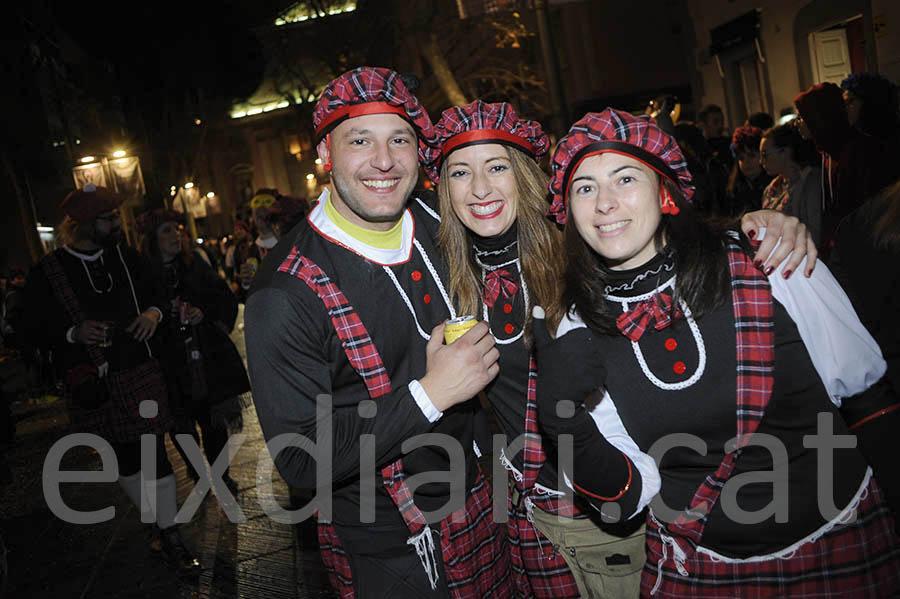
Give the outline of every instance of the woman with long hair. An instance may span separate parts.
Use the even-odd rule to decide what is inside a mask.
[[[508,528],[519,592],[524,597],[557,597],[606,596],[625,597],[637,595],[638,574],[644,558],[643,526],[637,521],[601,529],[598,513],[573,501],[552,457],[548,458],[537,421],[536,365],[531,352],[529,317],[533,305],[547,306],[548,318],[555,323],[564,317],[560,298],[565,261],[561,233],[546,217],[546,176],[538,164],[550,144],[538,122],[521,119],[508,103],[487,104],[479,101],[445,110],[435,127],[439,137],[439,146],[425,149],[422,160],[431,179],[437,184],[441,213],[439,245],[448,263],[450,293],[460,313],[488,321],[500,352],[500,375],[485,389],[497,422],[508,442],[519,440],[497,456],[509,472],[510,491]],[[621,450],[632,457],[645,487],[632,502],[628,516],[641,510],[659,487],[655,464],[622,433]],[[801,229],[796,255],[811,250]],[[786,244],[772,263],[785,259],[792,244]],[[615,443],[619,443],[614,427],[603,431]],[[748,220],[748,229],[760,225]]]
[[[821,187],[821,169],[818,165],[819,158],[811,141],[804,140],[795,126],[790,123],[774,127],[764,132],[759,142],[759,154],[762,166],[769,175],[774,177],[763,192],[763,208],[781,211],[796,217],[808,227],[817,244],[821,241],[823,206],[823,191]]]
[[[539,417],[553,442],[563,446],[556,433],[574,434],[573,460],[564,469],[579,493],[603,509],[616,501],[625,517],[634,501],[636,477],[631,458],[581,424],[588,416],[584,401],[599,390],[604,396],[593,410],[622,425],[641,451],[656,456],[662,485],[647,516],[647,557],[641,581],[641,597],[833,596],[886,597],[900,590],[900,541],[872,470],[855,444],[833,443],[832,435],[849,434],[837,406],[859,402],[858,394],[896,401],[882,379],[886,368],[877,345],[864,329],[831,274],[821,266],[808,279],[760,269],[751,256],[751,240],[736,231],[713,231],[691,206],[691,177],[676,141],[646,119],[611,109],[584,116],[559,143],[552,159],[552,216],[566,227],[565,315],[552,341],[547,328],[536,321]],[[871,422],[897,415],[876,410],[856,433],[863,436]]]
[[[229,335],[234,325],[238,310],[236,298],[227,285],[205,261],[194,252],[190,241],[184,233],[181,215],[173,211],[158,209],[143,214],[138,218],[137,229],[144,235],[142,246],[165,290],[170,315],[163,323],[157,336],[176,422],[174,433],[190,435],[199,446],[198,424],[202,432],[203,450],[211,466],[226,447],[229,435],[242,428],[242,408],[249,404],[249,380],[242,360]],[[172,439],[184,459],[189,476],[196,482],[201,477],[180,441]],[[221,478],[232,494],[238,493],[238,485],[231,477],[227,466]]]
[[[736,129],[733,134],[730,149],[735,161],[731,171],[726,189],[727,205],[727,215],[733,217],[739,215],[748,210],[757,210],[761,208],[763,192],[773,178],[762,168],[759,151],[763,131],[757,127],[745,125]]]

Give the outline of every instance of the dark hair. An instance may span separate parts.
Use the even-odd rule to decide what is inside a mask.
[[[860,130],[882,140],[889,140],[900,134],[900,111],[898,107],[897,87],[890,81],[878,73],[862,72],[852,74],[841,82],[841,88],[852,93],[859,98],[862,103],[858,120],[855,126]]]
[[[673,308],[673,312],[681,299],[690,307],[693,316],[698,317],[715,309],[727,302],[730,296],[730,276],[723,232],[713,230],[700,216],[690,202],[686,201],[675,186],[668,181],[663,182],[680,209],[677,215],[663,215],[655,237],[657,244],[661,246],[664,235],[667,241],[666,250],[674,255],[676,278]],[[581,237],[575,225],[571,222],[565,228],[565,242],[567,261],[563,302],[567,308],[573,307],[592,330],[608,334],[617,334],[616,319],[621,313],[612,309],[604,298],[607,269],[602,258]]]
[[[797,128],[791,122],[768,129],[764,132],[762,138],[765,139],[772,139],[773,143],[779,148],[789,148],[792,153],[792,158],[800,167],[813,166],[818,164],[819,160],[819,156],[814,143],[810,140],[804,140]]]
[[[774,126],[775,122],[773,117],[769,114],[765,112],[757,112],[750,115],[747,120],[747,124],[751,126],[757,127],[763,130],[766,130]]]

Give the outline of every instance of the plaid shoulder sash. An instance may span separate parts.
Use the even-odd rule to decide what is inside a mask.
[[[55,297],[59,302],[68,316],[76,327],[83,323],[85,319],[70,282],[64,271],[55,250],[44,257],[42,267]],[[84,346],[94,366],[100,371],[107,362],[101,350],[97,345],[88,344]]]
[[[734,470],[735,463],[757,429],[770,399],[774,375],[774,312],[771,290],[767,279],[736,242],[729,240],[727,250],[729,263],[736,334],[737,370],[737,402],[736,406],[737,434],[737,447],[726,455],[716,471],[707,477],[696,492],[689,506],[668,528],[672,535],[685,540],[691,553],[700,543],[708,516],[718,499],[722,489]],[[670,537],[666,542],[673,545],[676,565],[683,576],[684,547],[678,547]]]
[[[349,361],[363,380],[370,396],[374,400],[391,392],[391,382],[378,351],[361,320],[347,298],[320,267],[293,248],[277,270],[303,280],[315,292],[326,308]],[[437,569],[433,561],[433,539],[425,517],[415,504],[403,470],[402,459],[398,459],[381,470],[383,484],[397,507],[411,535],[410,540],[430,553],[432,562],[423,560],[429,575],[436,583]],[[320,522],[320,539],[325,541],[320,547],[334,587],[340,591],[342,597],[352,597],[352,574],[336,533],[331,524]]]

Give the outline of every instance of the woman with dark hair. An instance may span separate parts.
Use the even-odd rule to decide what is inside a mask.
[[[137,227],[144,237],[142,246],[165,290],[170,314],[157,334],[176,424],[174,433],[191,435],[199,445],[198,424],[202,431],[203,449],[210,464],[214,464],[226,446],[229,435],[242,429],[242,408],[249,404],[249,380],[242,360],[229,336],[237,317],[238,307],[235,297],[227,285],[206,262],[195,255],[187,238],[183,233],[182,216],[172,211],[158,209],[143,214],[138,218]],[[189,476],[196,482],[201,475],[188,457],[181,443],[173,439],[185,462]],[[237,493],[238,487],[226,467],[222,479],[232,493]]]
[[[546,219],[546,176],[537,164],[550,144],[538,122],[521,119],[509,104],[476,102],[446,110],[435,127],[440,143],[423,151],[422,162],[437,187],[441,213],[438,244],[449,265],[448,291],[461,315],[474,315],[490,323],[500,354],[500,375],[484,390],[508,444],[522,439],[523,448],[500,453],[499,459],[509,472],[508,530],[518,589],[522,597],[636,597],[644,551],[643,527],[640,519],[598,526],[601,515],[582,502],[573,503],[569,488],[557,470],[555,456],[548,456],[537,421],[536,365],[531,352],[529,316],[534,305],[547,306],[547,319],[556,323],[564,316],[560,298],[565,261],[559,230]],[[654,463],[620,429],[604,428],[603,433],[635,462],[636,494],[626,516],[640,512],[657,490],[659,482]],[[800,230],[796,265],[807,248],[806,233]],[[586,425],[596,433],[597,425],[590,419]],[[748,229],[757,225],[748,218]],[[773,263],[786,257],[785,251]]]
[[[817,244],[821,242],[823,206],[822,172],[818,164],[818,157],[813,143],[803,139],[796,127],[790,124],[784,124],[770,129],[763,133],[759,146],[759,153],[763,167],[768,174],[774,178],[765,189],[763,196],[763,208],[781,211],[796,217],[807,226]]]
[[[752,126],[744,126],[736,129],[733,134],[730,149],[735,162],[730,174],[726,190],[727,204],[726,216],[734,217],[748,211],[760,209],[764,190],[773,178],[763,170],[760,161],[759,147],[763,132],[760,128]]]
[[[566,226],[565,243],[568,260],[564,303],[569,309],[552,341],[546,327],[536,323],[539,416],[552,441],[561,433],[574,434],[573,460],[564,469],[578,492],[612,516],[628,514],[635,502],[637,475],[630,458],[586,426],[585,399],[602,388],[603,398],[594,409],[622,425],[642,451],[656,456],[662,485],[647,518],[647,557],[641,583],[641,597],[886,597],[900,590],[900,543],[880,489],[864,456],[851,444],[829,442],[832,434],[847,435],[847,425],[835,415],[841,402],[861,393],[888,395],[881,380],[886,368],[877,345],[864,329],[831,274],[821,266],[809,277],[784,278],[785,272],[761,271],[749,253],[751,240],[735,231],[713,231],[691,206],[691,174],[675,141],[646,119],[609,109],[584,116],[559,143],[552,159],[552,215]],[[895,411],[879,417],[897,418]]]

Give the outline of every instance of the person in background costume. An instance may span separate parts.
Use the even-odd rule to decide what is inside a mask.
[[[735,162],[731,171],[726,189],[727,202],[722,215],[732,217],[740,215],[747,211],[760,209],[762,205],[762,196],[767,185],[771,182],[772,178],[762,167],[760,160],[759,148],[763,130],[747,125],[734,129],[730,150]]]
[[[876,478],[862,453],[850,443],[828,443],[831,435],[849,434],[838,407],[857,402],[888,405],[897,401],[883,377],[886,366],[877,345],[861,324],[828,269],[820,266],[810,277],[787,278],[788,271],[761,270],[750,255],[750,240],[735,231],[713,231],[698,217],[691,204],[691,175],[674,140],[645,119],[609,109],[584,116],[560,142],[552,158],[552,216],[565,223],[568,264],[563,305],[569,309],[552,341],[546,326],[534,325],[537,348],[539,417],[555,429],[574,432],[573,482],[576,488],[606,471],[626,483],[587,496],[609,510],[608,502],[633,493],[633,468],[609,445],[581,433],[585,398],[602,389],[598,408],[621,423],[642,451],[656,455],[663,484],[647,518],[648,553],[641,584],[641,597],[756,597],[764,595],[818,597],[886,597],[900,590],[900,541]],[[830,468],[819,463],[821,451],[834,460]]]
[[[328,83],[314,109],[318,156],[333,178],[306,220],[270,252],[255,281],[246,308],[246,336],[253,396],[263,433],[268,441],[285,434],[315,442],[320,426],[331,443],[330,518],[319,512],[319,546],[332,584],[341,597],[403,597],[506,598],[513,595],[508,552],[501,529],[491,520],[490,489],[476,461],[475,437],[477,418],[485,418],[474,396],[497,374],[497,353],[486,323],[479,323],[451,345],[442,345],[444,321],[458,315],[446,293],[446,273],[434,243],[440,218],[433,195],[414,192],[418,171],[417,146],[435,143],[434,125],[399,75],[385,68],[359,67]],[[411,487],[415,473],[448,473],[450,454],[429,444],[404,452],[403,442],[431,431],[454,441],[454,486],[465,495],[449,506],[456,512],[441,519],[424,515],[447,506],[451,489],[445,478]],[[317,462],[306,450],[293,446],[272,455],[281,475],[293,488],[317,488]],[[317,399],[331,401],[330,418],[317,417]]]
[[[169,312],[155,339],[160,351],[162,364],[167,377],[170,401],[176,424],[174,434],[190,434],[199,445],[198,424],[203,434],[203,450],[212,465],[226,446],[229,435],[242,429],[242,409],[249,401],[249,380],[242,360],[229,335],[234,326],[238,310],[237,301],[228,286],[209,265],[195,254],[182,232],[183,216],[171,210],[156,209],[138,216],[137,229],[143,236],[142,249],[164,289],[166,306]],[[183,457],[190,477],[196,482],[201,476],[173,436],[173,442]],[[232,494],[236,494],[239,487],[226,469],[221,478]]]
[[[97,434],[111,445],[118,463],[119,483],[145,520],[152,519],[158,527],[164,554],[181,575],[198,575],[200,564],[186,547],[174,519],[177,512],[175,478],[165,450],[164,436],[172,427],[164,379],[149,342],[163,319],[164,297],[147,261],[136,251],[120,244],[121,224],[118,209],[124,197],[102,187],[88,186],[70,193],[60,205],[66,216],[59,228],[60,247],[40,261],[30,272],[26,288],[25,338],[45,349],[50,349],[64,376],[64,394],[74,431]],[[147,434],[156,436],[155,476],[147,477],[141,462],[141,436]],[[155,513],[143,514],[144,509],[152,510],[155,504]]]

